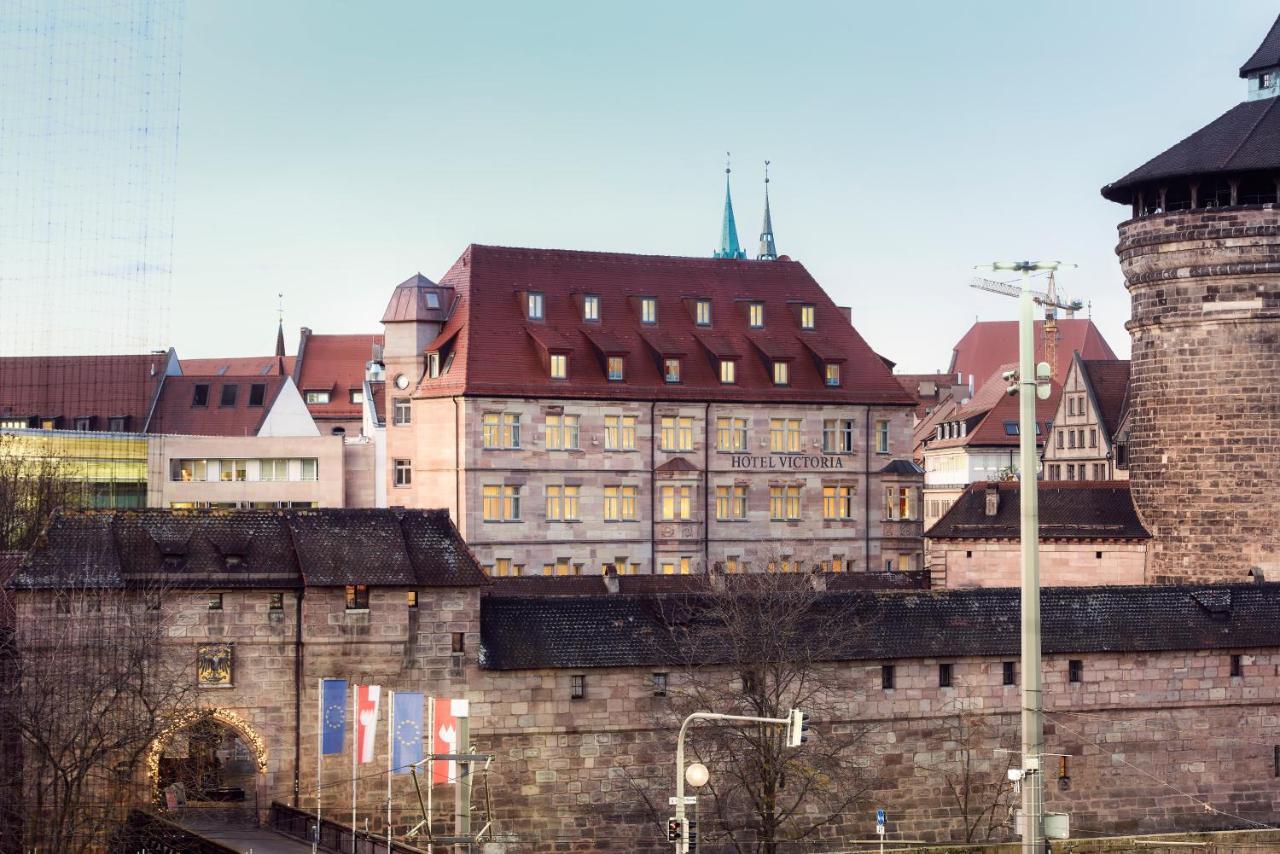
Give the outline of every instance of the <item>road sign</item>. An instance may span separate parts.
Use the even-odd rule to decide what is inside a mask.
[[[684,806],[692,806],[696,804],[696,796],[684,796],[683,800]],[[668,800],[669,805],[675,806],[677,803],[677,798],[674,796],[670,796]]]
[[[886,829],[886,815],[884,809],[878,809],[876,812],[876,833],[881,836],[885,835]]]

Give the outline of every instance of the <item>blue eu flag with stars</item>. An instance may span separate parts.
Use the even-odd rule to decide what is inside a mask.
[[[423,757],[423,694],[418,692],[395,693],[392,767],[395,773],[408,773],[412,764],[421,761]]]
[[[321,703],[322,715],[321,725],[322,733],[322,755],[328,755],[343,753],[346,727],[347,681],[340,679],[323,679],[322,684],[322,699]]]

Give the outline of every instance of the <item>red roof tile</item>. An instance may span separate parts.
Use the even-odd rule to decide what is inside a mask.
[[[962,437],[946,439],[927,439],[928,449],[939,449],[970,446],[993,447],[1018,446],[1020,437],[1016,430],[1020,417],[1019,396],[1007,394],[1007,384],[997,371],[969,402],[961,406],[944,420],[981,416],[980,420]],[[1054,383],[1048,400],[1036,400],[1035,418],[1038,424],[1037,445],[1042,445],[1049,431],[1047,426],[1055,414],[1062,389],[1060,384]]]
[[[1118,428],[1126,400],[1130,375],[1130,360],[1082,360],[1082,365],[1100,411],[1100,415],[1109,436],[1114,436]]]
[[[275,356],[255,356],[253,357],[229,357],[194,359],[179,359],[183,375],[202,376],[265,376],[279,373],[279,358]],[[284,370],[287,375],[293,371],[294,357],[286,356],[284,360]]]
[[[806,401],[911,405],[913,400],[801,264],[791,261],[764,262],[495,247],[472,245],[443,277],[440,284],[456,288],[458,301],[443,334],[459,333],[452,344],[453,366],[437,378],[425,378],[416,390],[420,396],[478,395],[565,396],[565,385],[550,381],[535,342],[523,332],[528,323],[514,294],[527,290],[543,293],[545,325],[580,340],[569,354],[569,381],[573,396],[583,398]],[[761,331],[748,329],[743,300],[764,302],[769,351],[793,359],[789,387],[777,387],[747,336]],[[717,364],[695,338],[706,331],[729,338],[741,354],[735,385],[721,385]],[[806,336],[821,337],[845,355],[841,387],[829,388],[801,341]],[[626,383],[609,382],[595,348],[584,334],[588,329],[605,331],[613,343],[627,345]],[[683,352],[681,383],[667,384],[653,349]],[[713,325],[708,331],[696,326],[684,301],[692,297],[711,300]],[[633,303],[643,295],[657,300],[658,324],[642,326]],[[789,302],[815,305],[816,330],[802,332]],[[600,322],[584,323],[579,306],[581,293],[599,296]]]
[[[168,354],[160,353],[143,355],[79,356],[53,357],[0,357],[0,417],[19,418],[60,418],[59,429],[73,429],[76,417],[92,417],[91,430],[106,430],[111,417],[126,416],[125,431],[142,432],[168,361]]]
[[[949,374],[959,373],[966,384],[971,376],[978,382],[991,375],[1000,365],[1018,362],[1018,321],[982,321],[974,324],[955,346]],[[1090,319],[1059,319],[1057,323],[1059,331],[1057,346],[1059,379],[1064,378],[1074,352],[1079,352],[1083,359],[1116,359],[1115,354]],[[1044,361],[1044,348],[1043,321],[1035,321],[1034,337],[1036,349],[1035,361]]]
[[[256,434],[287,378],[279,375],[259,377],[204,376],[185,376],[167,377],[161,391],[148,432],[155,434],[219,436],[251,436]],[[250,406],[251,392],[254,385],[264,385],[262,406]],[[196,386],[206,386],[206,405],[193,406]],[[223,388],[236,387],[233,405],[223,407]]]
[[[384,337],[380,334],[318,335],[304,329],[298,356],[298,364],[294,374],[295,382],[305,399],[306,392],[311,390],[330,391],[330,401],[326,404],[306,404],[313,417],[319,420],[349,420],[362,418],[362,405],[350,401],[350,391],[362,391],[367,363],[373,358],[373,345],[382,346]]]

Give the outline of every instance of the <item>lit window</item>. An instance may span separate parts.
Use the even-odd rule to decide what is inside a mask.
[[[747,515],[747,486],[742,484],[716,486],[716,505],[717,519],[721,521],[745,520]]]
[[[546,509],[546,521],[576,521],[580,518],[578,514],[579,502],[579,487],[575,485],[549,485],[545,487]]]
[[[681,557],[677,560],[663,561],[661,564],[661,573],[667,575],[690,575],[692,562],[690,557]]]
[[[676,383],[680,382],[680,363],[679,359],[664,359],[664,378],[667,383]]]
[[[494,566],[486,568],[490,575],[498,577],[517,577],[522,575],[523,570],[523,565],[517,564],[512,564],[511,558],[496,558]]]
[[[347,585],[345,590],[346,610],[368,610],[369,606],[368,590],[366,585],[360,584],[358,585]]]
[[[752,328],[763,328],[764,324],[764,307],[763,303],[754,302],[749,304],[748,311],[749,326]]]
[[[789,384],[789,366],[787,362],[775,361],[773,364],[773,381],[775,385],[783,386]]]
[[[412,480],[411,461],[406,459],[395,459],[394,464],[395,486],[402,487],[411,485]]]
[[[411,423],[411,404],[409,398],[395,398],[393,401],[393,424],[403,426]]]
[[[406,592],[406,604],[409,609],[416,609],[418,606],[418,596],[417,591],[411,590]]]
[[[734,384],[736,381],[736,363],[732,360],[724,359],[719,362],[720,372],[720,381],[724,384]]]
[[[349,389],[349,402],[352,404],[363,404],[364,400],[364,395],[362,390],[358,389]]]
[[[815,307],[812,305],[802,305],[800,310],[801,328],[807,330],[811,330],[815,328]]]
[[[826,363],[825,368],[825,384],[829,387],[838,387],[840,384],[840,365],[837,363]]]
[[[484,485],[482,489],[482,519],[487,522],[520,522],[520,487],[513,485]]]
[[[663,485],[660,492],[661,501],[660,506],[661,520],[666,521],[687,521],[692,519],[692,487],[686,486]]]
[[[604,491],[604,515],[605,521],[637,521],[636,508],[637,486],[605,486]]]
[[[798,453],[802,450],[801,443],[801,419],[770,419],[770,452],[775,453]]]
[[[850,485],[823,485],[823,515],[825,520],[849,520],[854,518],[854,500],[855,488]]]
[[[532,320],[539,320],[543,319],[543,294],[535,292],[530,292],[527,296],[528,317]]]
[[[698,326],[711,326],[711,305],[710,301],[704,300],[698,300],[695,304],[695,321]]]
[[[550,357],[550,376],[554,379],[565,379],[567,375],[567,355],[563,354],[552,354]]]
[[[482,417],[482,443],[484,448],[520,448],[520,415],[516,413],[484,413]]]
[[[876,421],[875,433],[876,441],[876,453],[890,453],[890,421],[882,419]]]
[[[579,448],[579,415],[570,415],[548,414],[546,418],[546,446],[548,450],[575,450]]]
[[[657,322],[656,299],[648,297],[641,299],[641,319],[642,323],[651,324]]]
[[[586,321],[599,321],[599,297],[595,295],[585,295],[583,305],[583,319]]]
[[[208,606],[208,610],[213,611],[219,611],[223,610],[223,593],[214,593],[209,595]]]
[[[724,452],[741,452],[746,450],[747,442],[747,419],[734,417],[717,417],[717,450]]]
[[[849,419],[825,419],[823,423],[823,452],[828,453],[849,453],[853,451],[854,422]]]
[[[607,360],[607,376],[610,381],[622,381],[624,378],[624,359],[620,356],[610,356]]]
[[[885,519],[897,521],[917,520],[918,516],[918,492],[914,487],[900,486],[885,486]]]
[[[330,403],[330,391],[314,390],[305,391],[305,403],[309,405],[317,404],[321,405]]]
[[[661,420],[660,435],[660,449],[664,451],[693,451],[693,417],[685,417],[663,416]]]
[[[724,562],[724,571],[728,574],[735,574],[739,571],[740,565],[738,556],[727,556]]]
[[[770,516],[773,521],[791,521],[800,519],[800,485],[776,485],[770,487]]]
[[[605,420],[605,450],[625,451],[636,450],[636,416],[606,415]]]

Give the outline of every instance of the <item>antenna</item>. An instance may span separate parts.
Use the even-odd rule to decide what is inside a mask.
[[[278,293],[278,306],[277,310],[279,323],[282,323],[283,315],[283,292]]]
[[[725,174],[728,175],[731,173],[731,153],[726,150],[726,159]]]

